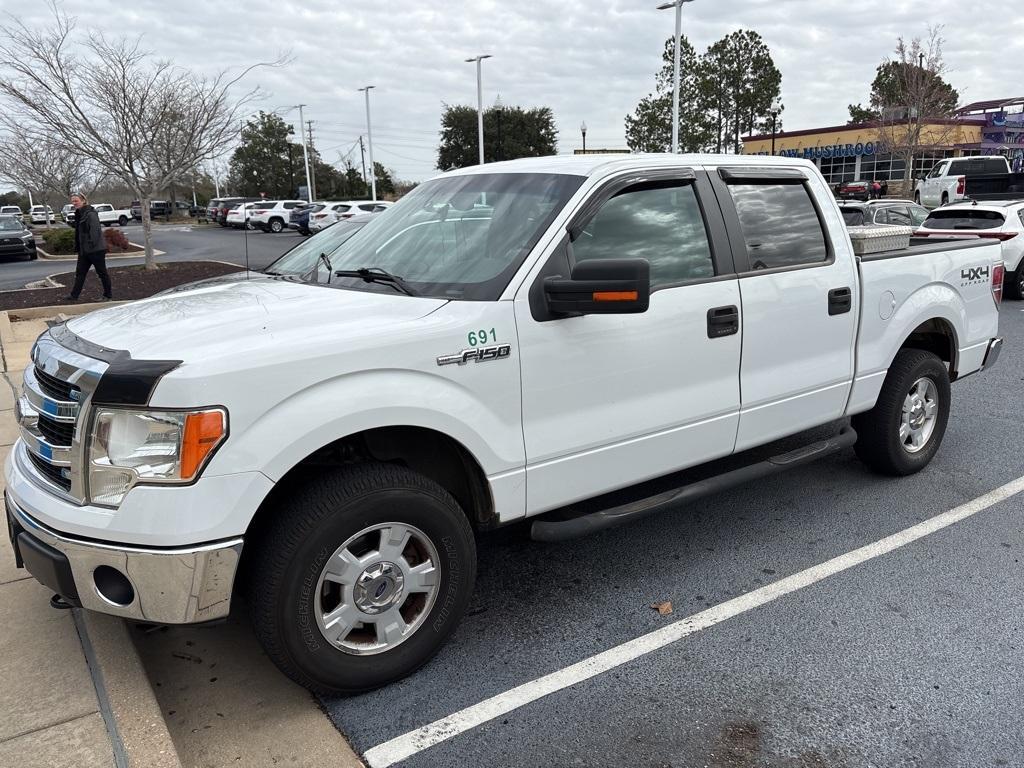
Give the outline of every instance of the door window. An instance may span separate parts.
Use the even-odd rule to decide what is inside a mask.
[[[642,258],[650,262],[651,290],[683,282],[713,277],[715,273],[708,236],[693,185],[685,183],[639,185],[625,190],[606,202],[572,245],[575,262],[596,259]]]
[[[822,225],[808,192],[803,184],[760,183],[736,183],[728,187],[735,205],[746,244],[751,269],[759,270],[818,264],[829,261],[829,254]]]
[[[928,210],[921,206],[913,205],[908,207],[913,226],[920,226],[928,216]]]
[[[885,212],[887,215],[887,221],[883,222],[892,225],[910,226],[913,224],[909,211],[903,207],[889,207]]]

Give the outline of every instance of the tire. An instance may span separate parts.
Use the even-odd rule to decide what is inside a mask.
[[[921,205],[921,199],[920,192],[915,192],[914,195],[914,200],[915,204],[920,205]]]
[[[102,225],[104,227],[110,227],[112,226],[112,222],[103,222]]]
[[[941,198],[941,206],[945,206],[949,204],[949,197],[948,193],[944,192],[943,191]]]
[[[34,250],[29,257],[29,261],[34,261],[38,259],[38,253]]]
[[[1008,298],[1019,300],[1024,299],[1024,263],[1023,261],[1015,272],[1007,272],[1004,285]]]
[[[395,465],[365,464],[324,473],[311,478],[283,499],[266,529],[259,534],[247,564],[248,600],[255,632],[268,656],[293,681],[319,694],[350,695],[392,683],[419,669],[438,652],[460,621],[471,599],[476,569],[476,549],[472,530],[461,508],[444,488],[416,472]],[[395,580],[370,569],[392,566],[391,571],[412,580],[409,559],[419,560],[418,568],[436,560],[435,583],[415,591],[395,586]],[[380,556],[386,536],[381,530],[393,531],[402,526],[411,541],[402,551]],[[396,612],[409,624],[404,634],[381,640],[381,633],[395,628],[391,622]],[[324,618],[333,614],[344,629],[335,642],[329,639]],[[338,556],[342,552],[365,560],[345,570]],[[344,577],[328,578],[328,562],[344,571]],[[375,599],[390,606],[366,606]],[[350,618],[344,621],[338,613],[343,608]],[[375,623],[372,611],[384,611]]]
[[[268,223],[270,232],[277,234],[283,231],[284,227],[283,221],[277,218],[273,218]]]
[[[903,476],[915,473],[927,466],[939,448],[947,425],[950,406],[950,383],[947,368],[935,354],[923,350],[903,349],[898,354],[890,367],[875,406],[871,411],[853,417],[852,424],[858,434],[855,450],[859,458],[875,472],[892,476]],[[913,403],[915,407],[908,413],[909,423],[904,427],[904,409]],[[932,403],[934,409],[929,422],[927,402]],[[912,398],[916,392],[921,403],[920,409]]]
[[[128,223],[128,219],[124,216],[120,216],[118,220],[118,222],[119,226],[123,227],[127,225]]]

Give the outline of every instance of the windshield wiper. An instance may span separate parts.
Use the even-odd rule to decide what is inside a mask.
[[[417,293],[405,283],[401,277],[394,275],[379,267],[364,267],[353,270],[338,270],[333,273],[336,276],[341,277],[360,278],[367,282],[381,282],[392,286],[397,290],[409,296],[417,296]]]
[[[331,261],[329,257],[325,252],[320,252],[318,259],[318,264],[321,263],[325,265],[327,269],[328,275],[328,283],[330,283],[331,277],[332,265]]]

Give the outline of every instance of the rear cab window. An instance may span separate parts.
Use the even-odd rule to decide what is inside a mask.
[[[988,230],[1000,228],[1005,222],[1005,218],[1002,213],[995,211],[971,209],[943,209],[932,211],[922,225],[923,229],[948,230]]]
[[[861,226],[865,224],[865,215],[863,209],[853,208],[842,208],[841,211],[844,221],[847,226]]]
[[[771,269],[824,265],[831,260],[824,229],[817,210],[805,184],[778,181],[754,182],[741,180],[727,185],[734,204],[746,245],[750,268],[755,271]]]

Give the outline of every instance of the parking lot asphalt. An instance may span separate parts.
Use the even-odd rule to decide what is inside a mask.
[[[250,231],[247,235],[241,230],[213,226],[167,225],[154,225],[153,236],[154,247],[166,254],[158,257],[157,261],[213,260],[230,262],[244,266],[246,262],[246,245],[251,269],[262,269],[304,238],[291,230],[276,234]],[[22,288],[29,282],[42,279],[48,275],[67,271],[74,268],[74,260],[39,260],[33,262],[15,261],[0,261],[0,290],[12,290]],[[129,225],[121,229],[132,242],[141,244],[143,236],[141,225]],[[143,263],[142,258],[110,258],[107,266],[116,266]]]
[[[442,653],[415,676],[368,695],[322,702],[330,717],[372,766],[387,764],[380,746],[426,726],[428,747],[397,763],[404,766],[710,766],[714,768],[784,768],[1024,765],[1022,625],[1024,597],[1022,513],[1024,494],[1011,496],[955,524],[595,675],[462,730],[439,720],[669,625],[929,520],[1024,475],[1024,441],[1019,410],[1024,369],[1024,303],[1008,301],[1001,309],[1001,333],[1008,343],[997,367],[954,384],[951,416],[943,447],[926,471],[899,480],[872,475],[849,450],[811,465],[611,531],[556,545],[530,542],[523,524],[482,536],[478,583],[470,613]],[[662,617],[651,605],[671,600],[674,613]]]

